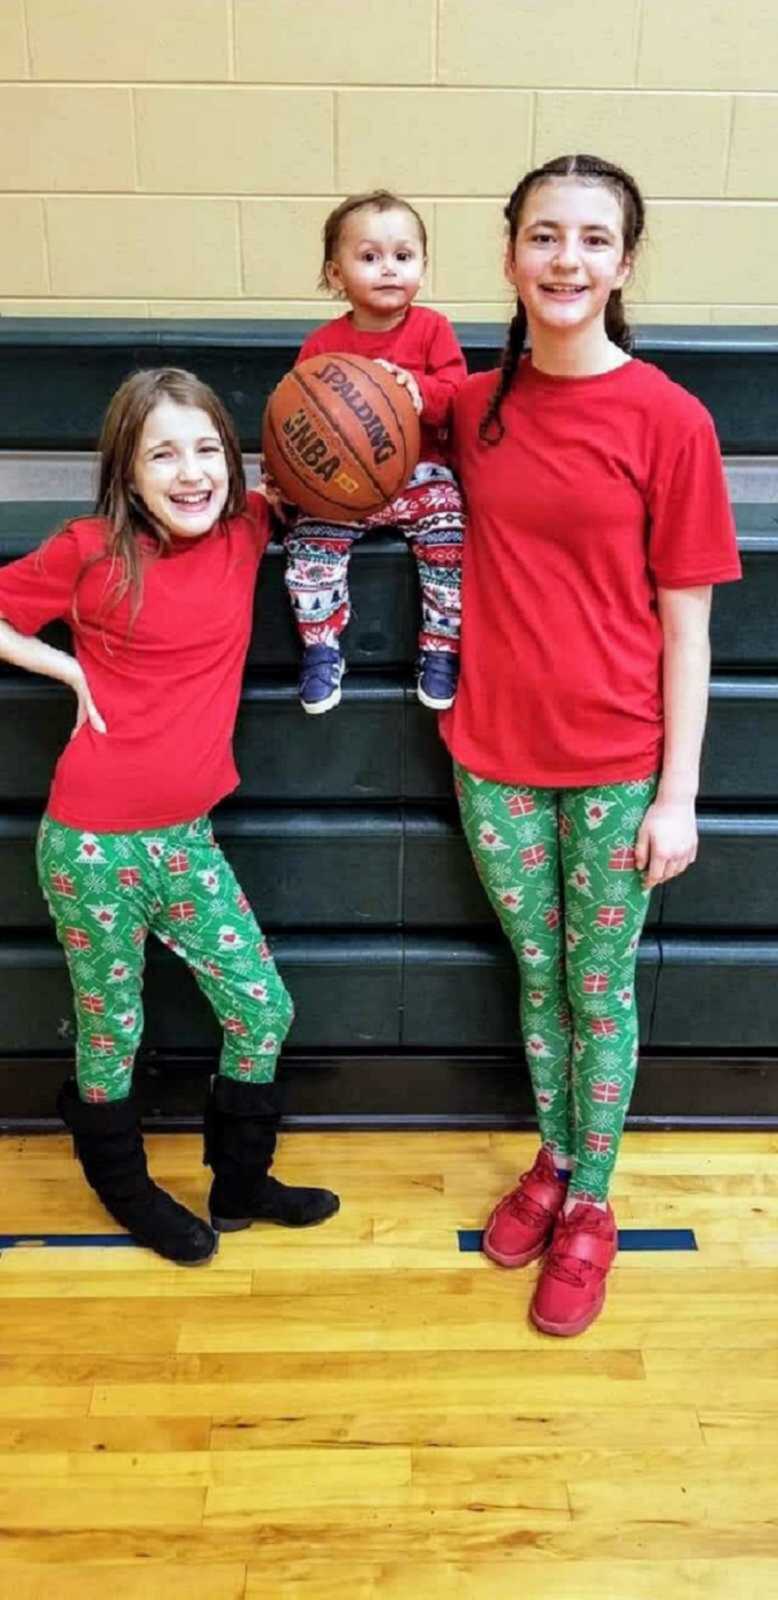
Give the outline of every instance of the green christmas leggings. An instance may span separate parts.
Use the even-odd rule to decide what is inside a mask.
[[[143,1028],[142,989],[145,940],[150,931],[188,964],[225,1032],[219,1070],[229,1077],[251,1082],[273,1079],[278,1053],[293,1018],[293,1007],[250,906],[222,852],[215,843],[209,817],[173,827],[124,834],[80,832],[43,817],[37,845],[38,877],[65,954],[73,989],[78,1035],[76,1062],[80,1098],[89,1101],[119,1100],[130,1093],[133,1062]]]
[[[555,1155],[574,1161],[571,1193],[601,1202],[606,1198],[636,1073],[638,1042],[634,979],[637,949],[650,898],[635,867],[635,844],[640,825],[656,791],[657,777],[594,788],[551,789],[510,786],[478,778],[455,763],[455,783],[464,829],[479,876],[516,955],[521,981],[521,1026],[542,1139]]]

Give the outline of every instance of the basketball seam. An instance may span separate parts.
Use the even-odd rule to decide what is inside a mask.
[[[352,512],[352,520],[359,520],[373,513],[365,508],[361,509],[357,517],[353,516],[354,506],[345,501],[325,497],[316,487],[303,480],[303,486],[312,490],[317,493],[322,505],[326,507],[339,508]],[[267,425],[273,436],[274,442],[283,461],[289,466],[296,468],[296,463],[290,462],[278,433],[272,414],[268,413],[267,420]],[[318,514],[323,516],[323,512]],[[381,493],[383,500],[383,491]]]
[[[362,375],[369,383],[376,387],[392,413],[396,424],[399,436],[402,442],[404,458],[403,469],[407,472],[407,450],[403,425],[388,392],[383,389],[369,373],[364,372],[362,368],[357,367],[356,371]],[[354,367],[354,362],[347,356],[339,356],[338,359],[346,366]],[[416,410],[411,400],[412,410]]]
[[[375,478],[369,467],[361,459],[337,423],[326,413],[314,394],[307,385],[305,380],[300,377],[298,369],[293,369],[292,374],[311,402],[326,416],[327,424],[341,440],[343,445],[356,459],[377,492],[381,499],[385,499],[385,492],[379,480]]]

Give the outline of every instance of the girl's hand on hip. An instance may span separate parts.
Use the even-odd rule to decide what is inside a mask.
[[[73,688],[77,698],[77,715],[75,724],[70,737],[74,738],[86,722],[96,731],[101,734],[107,734],[107,727],[92,698],[86,677],[78,663],[74,663],[76,668],[69,685]]]
[[[376,362],[391,373],[400,386],[406,388],[416,411],[420,415],[423,409],[423,400],[420,388],[414,376],[407,370],[396,364],[382,358],[376,358]]]
[[[698,840],[694,801],[664,801],[657,799],[647,810],[638,834],[636,846],[636,867],[642,872],[644,887],[648,890],[677,876],[696,860]]]

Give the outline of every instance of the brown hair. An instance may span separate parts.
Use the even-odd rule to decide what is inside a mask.
[[[414,219],[419,230],[425,261],[428,253],[428,243],[426,227],[418,211],[406,200],[384,189],[349,196],[328,215],[323,226],[323,256],[318,287],[325,289],[329,288],[326,269],[328,263],[334,259],[345,221],[352,214],[365,208],[381,212],[399,208],[409,213]]]
[[[138,371],[124,381],[111,400],[104,419],[99,442],[100,467],[95,511],[109,522],[105,554],[86,562],[79,575],[78,583],[97,561],[107,558],[118,571],[111,602],[116,606],[128,592],[131,597],[133,622],[142,602],[144,551],[140,536],[153,540],[158,554],[171,545],[168,531],[153,520],[133,485],[134,463],[144,423],[155,406],[164,399],[202,410],[208,415],[222,441],[228,470],[228,495],[222,515],[226,518],[240,513],[245,508],[246,486],[239,442],[233,420],[211,388],[187,370],[170,367]]]
[[[516,186],[504,209],[510,246],[515,243],[524,204],[533,190],[553,178],[577,177],[581,182],[600,185],[610,190],[620,202],[625,256],[633,257],[644,231],[646,210],[637,182],[624,169],[596,156],[578,154],[558,157],[527,173]],[[501,406],[515,375],[524,348],[527,329],[527,316],[522,302],[517,298],[516,311],[509,326],[498,383],[479,425],[479,438],[487,445],[497,445],[505,434],[501,416]],[[621,289],[614,289],[609,296],[605,311],[605,331],[609,340],[627,352],[632,348],[632,334],[625,317]]]

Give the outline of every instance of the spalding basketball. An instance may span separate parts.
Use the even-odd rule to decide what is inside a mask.
[[[270,396],[263,421],[262,445],[267,468],[285,497],[308,515],[335,522],[357,520],[384,508],[406,484],[418,460],[420,425],[409,393],[387,370],[372,360],[352,355],[328,354],[303,361],[284,377]]]

